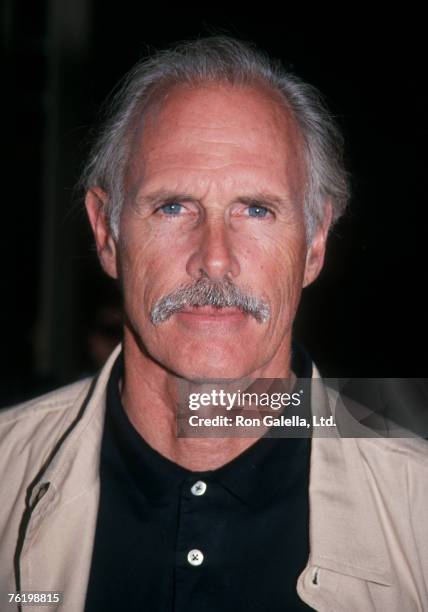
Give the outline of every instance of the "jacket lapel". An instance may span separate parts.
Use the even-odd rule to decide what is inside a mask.
[[[314,438],[312,445],[311,465],[309,495],[310,499],[310,563],[314,565],[366,580],[388,585],[392,584],[392,578],[389,557],[377,509],[369,487],[361,454],[358,447],[359,440],[354,438]]]
[[[297,590],[302,599],[316,609],[329,610],[343,609],[337,599],[338,584],[343,575],[387,586],[393,585],[392,571],[387,548],[374,498],[369,486],[360,445],[366,441],[361,438],[369,433],[356,422],[348,423],[346,430],[354,432],[356,437],[341,438],[337,427],[314,429],[311,454],[309,494],[310,517],[309,522],[309,535],[310,553],[308,563],[298,579]],[[326,389],[317,370],[314,365],[313,375],[311,411],[319,417],[333,417],[337,423],[349,418],[337,393]],[[319,569],[329,570],[328,579],[319,579]]]
[[[84,608],[95,534],[99,499],[99,472],[100,452],[104,420],[106,387],[112,366],[120,350],[118,346],[83,399],[80,395],[70,410],[73,425],[47,467],[32,491],[29,503],[32,510],[24,531],[23,544],[18,560],[21,590],[36,591],[43,585],[43,589],[63,593],[64,601],[60,609],[66,612],[75,612]]]

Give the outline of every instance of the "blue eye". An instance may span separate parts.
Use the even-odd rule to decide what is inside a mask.
[[[249,216],[257,218],[265,218],[268,213],[269,212],[267,208],[262,206],[249,206],[248,209]]]
[[[182,211],[183,207],[181,204],[174,202],[166,204],[165,204],[158,209],[161,210],[165,215],[172,216],[176,216]]]

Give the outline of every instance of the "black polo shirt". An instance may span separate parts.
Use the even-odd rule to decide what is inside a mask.
[[[262,438],[229,463],[214,471],[192,472],[168,460],[147,444],[130,422],[122,406],[118,386],[123,368],[121,355],[114,365],[108,385],[106,418],[102,443],[100,469],[101,489],[94,548],[86,602],[86,612],[144,611],[149,612],[290,611],[311,609],[297,597],[296,582],[308,559],[308,499],[310,438]],[[311,377],[312,362],[302,349],[294,346],[292,368],[298,377]]]

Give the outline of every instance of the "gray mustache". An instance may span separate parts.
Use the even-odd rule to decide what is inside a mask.
[[[243,291],[234,285],[232,281],[226,279],[222,281],[213,281],[206,277],[202,277],[192,284],[183,286],[157,301],[151,311],[151,320],[154,325],[158,325],[166,320],[171,316],[189,306],[212,306],[218,308],[235,307],[252,316],[260,323],[267,321],[270,316],[270,309],[267,303],[262,299]]]

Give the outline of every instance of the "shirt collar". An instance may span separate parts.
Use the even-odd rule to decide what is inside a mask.
[[[178,491],[184,482],[193,482],[197,480],[216,481],[244,503],[252,507],[260,507],[267,503],[280,489],[291,488],[303,470],[308,470],[309,453],[311,440],[306,438],[261,438],[237,457],[216,470],[200,472],[188,470],[163,456],[150,446],[137,431],[128,418],[122,405],[119,390],[119,384],[123,371],[123,357],[120,353],[113,367],[107,389],[107,406],[105,438],[115,445],[127,467],[131,472],[137,485],[146,497],[154,501],[158,501]],[[292,369],[298,378],[310,378],[312,373],[312,361],[304,349],[293,343],[292,354]]]

